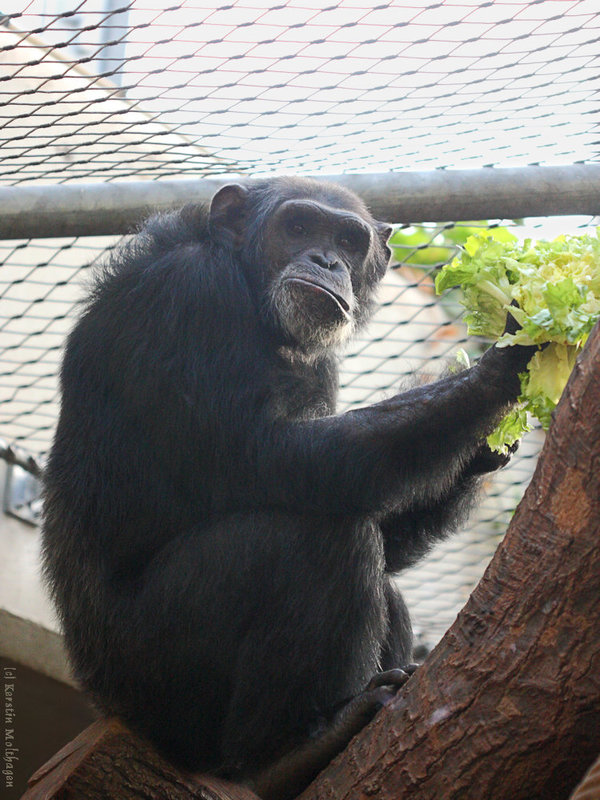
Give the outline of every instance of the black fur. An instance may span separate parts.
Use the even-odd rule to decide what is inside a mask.
[[[183,766],[243,775],[254,772],[313,734],[343,701],[360,693],[375,671],[401,665],[411,657],[411,633],[405,608],[389,575],[411,563],[457,524],[473,497],[484,435],[519,389],[516,374],[530,356],[492,348],[474,368],[364,409],[335,416],[337,369],[334,347],[309,347],[293,340],[273,311],[267,292],[278,271],[275,236],[267,234],[269,222],[284,200],[308,198],[330,215],[342,208],[373,231],[370,249],[348,266],[354,298],[353,325],[359,328],[369,317],[374,289],[387,265],[386,235],[355,196],[336,187],[300,180],[260,181],[220,202],[219,213],[196,207],[153,219],[108,265],[67,343],[62,371],[62,411],[45,476],[44,568],[56,601],[77,678],[104,711],[117,714]]]

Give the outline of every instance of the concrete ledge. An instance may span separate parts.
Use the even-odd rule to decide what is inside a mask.
[[[0,655],[8,659],[24,665],[47,676],[76,687],[76,683],[72,677],[64,645],[62,635],[32,621],[20,618],[5,609],[0,609]]]

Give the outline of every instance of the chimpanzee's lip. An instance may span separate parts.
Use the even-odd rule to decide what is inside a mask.
[[[326,295],[333,299],[345,316],[349,316],[350,308],[349,303],[340,295],[334,292],[330,289],[316,282],[304,278],[294,277],[289,277],[289,282],[302,284],[308,286],[312,291],[316,291]]]

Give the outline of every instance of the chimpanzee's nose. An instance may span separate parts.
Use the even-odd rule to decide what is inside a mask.
[[[336,269],[340,266],[340,262],[334,254],[317,252],[309,253],[310,260],[318,266],[325,269],[330,270]]]

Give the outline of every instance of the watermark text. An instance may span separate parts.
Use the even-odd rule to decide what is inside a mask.
[[[3,667],[3,711],[4,725],[2,774],[6,788],[14,788],[14,770],[15,762],[19,760],[19,749],[15,740],[16,700],[16,686],[17,672],[16,667]]]

